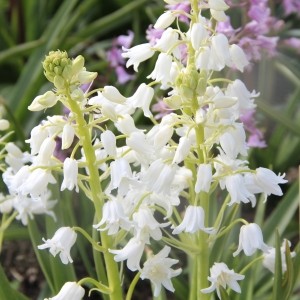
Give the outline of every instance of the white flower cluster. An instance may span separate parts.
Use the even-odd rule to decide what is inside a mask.
[[[264,168],[250,169],[246,160],[247,150],[244,129],[238,118],[244,112],[254,107],[254,99],[258,94],[247,90],[243,82],[237,79],[233,81],[214,79],[213,74],[227,66],[242,71],[248,63],[243,52],[237,45],[230,45],[225,35],[215,33],[210,21],[201,15],[192,15],[191,25],[187,33],[170,27],[175,19],[176,13],[169,12],[162,15],[154,26],[165,30],[154,46],[147,43],[125,50],[124,57],[128,58],[127,66],[133,66],[137,72],[140,63],[158,54],[154,69],[148,77],[154,81],[149,85],[142,83],[131,97],[124,97],[114,86],[106,86],[92,98],[80,90],[80,83],[90,83],[95,76],[84,69],[81,58],[70,62],[64,53],[59,71],[54,74],[51,61],[46,69],[47,77],[56,85],[56,90],[37,97],[29,108],[35,111],[53,106],[59,100],[71,111],[62,116],[51,116],[34,128],[28,141],[32,153],[23,153],[13,143],[6,146],[8,167],[3,177],[11,195],[11,205],[18,213],[18,217],[24,225],[33,214],[44,213],[54,216],[51,210],[55,202],[49,199],[48,184],[57,183],[52,171],[60,171],[63,175],[61,190],[65,189],[79,191],[80,183],[89,177],[88,161],[90,153],[84,147],[88,141],[83,140],[82,131],[86,126],[93,136],[94,162],[101,180],[109,179],[109,183],[103,193],[105,201],[102,207],[102,216],[93,227],[114,237],[123,232],[130,232],[130,239],[121,246],[116,244],[109,250],[116,262],[126,261],[127,267],[132,271],[139,271],[141,279],[150,279],[154,286],[154,295],[158,296],[162,285],[170,291],[175,290],[170,279],[182,272],[180,268],[175,270],[170,268],[179,261],[169,258],[170,247],[166,246],[157,254],[149,258],[141,265],[144,250],[151,248],[152,241],[161,241],[164,236],[164,230],[173,229],[172,234],[176,239],[179,234],[196,234],[200,231],[210,235],[216,234],[219,228],[209,227],[205,209],[200,205],[202,196],[207,195],[218,185],[223,190],[227,190],[230,196],[229,205],[244,203],[256,204],[256,194],[283,195],[279,185],[286,182],[283,176]],[[154,95],[153,84],[160,84],[161,89],[169,91],[164,100],[177,112],[166,115],[148,131],[137,128],[132,116],[137,109],[142,109],[145,117],[152,119],[149,107]],[[76,239],[74,232],[62,227],[51,240],[45,240],[40,249],[50,248],[52,255],[59,253],[63,263],[72,262],[70,250]],[[235,273],[222,262],[211,267],[211,287],[204,289],[204,293],[211,292],[219,287],[227,285],[237,292],[241,292],[236,280],[242,280],[243,276]],[[241,230],[240,243],[235,255],[244,249],[245,255],[252,255],[256,249],[271,250],[263,242],[260,228],[255,224],[249,224]],[[213,18],[218,21],[223,18],[224,11],[229,7],[221,0],[200,1],[203,9],[209,9]],[[181,202],[181,196],[186,194],[187,207],[183,219],[174,221],[173,212]],[[62,141],[59,150],[70,149],[74,152],[62,162],[54,156],[58,138]],[[104,121],[115,124],[115,131],[103,130]],[[84,116],[88,114],[89,123],[83,124],[78,121],[80,112]],[[81,112],[74,111],[74,103],[80,107]],[[70,233],[66,244],[61,240]],[[173,0],[167,2],[172,4],[180,2]],[[96,136],[98,128],[102,132]],[[183,48],[187,56],[183,56]]]

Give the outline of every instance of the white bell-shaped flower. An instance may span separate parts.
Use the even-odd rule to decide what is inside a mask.
[[[172,292],[175,290],[172,284],[171,279],[172,278],[179,275],[183,270],[179,269],[173,270],[171,267],[180,261],[166,257],[169,255],[171,248],[166,245],[160,252],[153,256],[147,259],[147,260],[144,264],[143,268],[140,275],[141,279],[149,279],[154,286],[154,297],[158,297],[161,290],[161,286],[164,286],[168,290]]]
[[[45,94],[35,97],[33,101],[28,107],[29,110],[34,111],[39,111],[53,106],[57,103],[58,99],[54,92],[50,91],[47,91]]]
[[[26,179],[18,189],[20,193],[24,195],[29,194],[34,197],[36,196],[40,196],[41,195],[47,191],[47,187],[49,183],[52,184],[56,183],[56,180],[49,170],[38,168],[30,172],[26,178]]]
[[[154,218],[153,213],[149,208],[145,207],[143,207],[133,214],[134,227],[136,232],[136,236],[137,236],[142,240],[149,244],[150,240],[150,236],[151,237],[155,240],[161,240],[162,236],[162,233],[160,228],[166,226],[170,223],[165,223],[161,224]]]
[[[247,150],[248,148],[246,142],[246,136],[245,131],[242,124],[238,123],[234,123],[231,127],[226,130],[226,132],[221,135],[219,139],[220,139],[220,144],[222,148],[226,155],[234,159],[240,154],[244,156],[248,155],[247,154]]]
[[[238,255],[243,250],[246,256],[250,256],[254,254],[257,249],[259,249],[265,252],[269,251],[270,247],[264,243],[261,229],[257,224],[253,223],[248,223],[250,224],[244,225],[242,226],[240,230],[239,239],[239,244],[238,248],[233,254],[234,257]]]
[[[160,193],[165,194],[170,194],[171,192],[171,185],[173,181],[176,172],[176,168],[174,166],[166,164],[160,159],[153,161],[152,163],[148,169],[143,175],[141,179],[145,183],[149,190],[157,193],[160,194]]]
[[[97,224],[92,226],[97,230],[102,231],[108,230],[108,235],[112,235],[118,233],[118,232],[120,228],[124,229],[128,231],[130,229],[131,225],[131,224],[128,218],[125,214],[123,209],[122,204],[115,200],[111,200],[111,201],[106,202],[103,207],[103,213],[101,221]],[[106,224],[106,226],[102,228],[101,227],[105,224]]]
[[[154,46],[154,48],[158,50],[166,53],[170,51],[169,50],[174,48],[175,49],[171,52],[173,53],[174,51],[176,52],[174,54],[178,54],[175,50],[177,50],[179,50],[175,47],[179,40],[179,36],[177,31],[169,27],[163,33],[161,37],[156,43]]]
[[[213,9],[219,11],[224,11],[228,9],[229,7],[224,0],[208,0],[208,4],[210,9]]]
[[[101,139],[102,144],[106,152],[109,156],[116,156],[116,138],[113,132],[109,130],[107,130],[103,132],[100,137]]]
[[[233,270],[230,270],[226,264],[221,262],[222,263],[214,263],[214,264],[210,269],[210,275],[207,279],[211,282],[211,286],[207,288],[201,290],[202,293],[211,293],[216,290],[218,296],[221,300],[220,287],[225,288],[226,290],[227,286],[233,290],[238,293],[241,293],[241,289],[237,281],[242,280],[246,277],[244,276],[234,272]]]
[[[246,180],[249,190],[253,191],[253,193],[264,193],[265,195],[265,199],[271,194],[275,195],[280,196],[283,194],[279,184],[283,184],[287,182],[288,181],[284,179],[285,175],[285,174],[281,175],[277,175],[272,171],[266,168],[264,168],[260,167],[256,169],[256,173],[251,173],[246,175]]]
[[[276,254],[276,250],[275,248],[271,248],[270,250],[263,254],[264,257],[263,262],[263,266],[265,267],[273,273],[275,273],[275,266]],[[289,249],[291,245],[290,241],[289,241],[285,239],[282,244],[281,248],[280,249],[281,257],[281,261],[282,273],[286,272],[287,268],[286,259],[286,247],[287,245]],[[296,252],[291,252],[291,257],[295,257],[296,256]]]
[[[225,11],[210,9],[211,16],[217,21],[219,22],[223,22],[227,21],[227,17],[225,13],[223,12]]]
[[[52,156],[56,147],[56,143],[54,139],[50,137],[49,137],[45,139],[41,145],[40,149],[35,161],[35,164],[40,165],[47,166],[51,165],[52,161]]]
[[[190,151],[192,144],[192,139],[188,137],[184,136],[179,139],[179,143],[174,156],[172,164],[173,163],[180,164],[187,156],[190,152]]]
[[[225,92],[225,95],[230,97],[234,97],[238,100],[236,106],[237,106],[238,114],[239,115],[243,114],[248,111],[255,108],[254,102],[253,98],[257,97],[259,94],[254,91],[250,92],[242,81],[238,79],[235,79],[233,83],[229,84]]]
[[[140,260],[144,251],[145,243],[139,239],[135,237],[132,237],[128,242],[123,249],[119,250],[117,250],[109,249],[109,252],[115,254],[114,259],[117,262],[123,261],[127,260],[127,266],[129,270],[134,271],[140,269]]]
[[[67,149],[72,145],[75,135],[75,131],[74,127],[70,124],[66,124],[65,126],[64,124],[62,135],[62,146],[61,148],[62,150]]]
[[[200,47],[203,41],[207,38],[208,38],[208,33],[203,24],[201,23],[194,23],[192,26],[190,34],[191,42],[193,47],[196,51],[199,50]]]
[[[242,203],[247,203],[251,202],[252,206],[253,207],[254,207],[256,203],[256,199],[252,192],[250,192],[246,183],[243,176],[240,174],[232,174],[234,175],[226,176],[225,179],[225,184],[226,188],[230,195],[231,199],[229,203],[228,204],[229,206],[234,204],[244,202]]]
[[[5,119],[0,119],[0,131],[4,131],[8,129],[10,125],[9,121]]]
[[[61,187],[61,191],[65,190],[66,189],[70,190],[70,191],[74,189],[74,186],[77,193],[78,191],[79,193],[78,180],[78,165],[76,160],[68,157],[64,160],[63,169],[64,178]]]
[[[232,44],[229,49],[230,53],[231,59],[235,68],[236,68],[240,71],[243,72],[244,68],[249,64],[249,62],[244,52],[238,45],[234,44]]]
[[[37,125],[39,126],[34,127],[31,131],[30,139],[26,140],[27,141],[25,142],[30,144],[31,151],[31,154],[34,155],[38,153],[42,144],[47,137],[48,137],[48,133],[46,129],[41,125]]]
[[[230,60],[229,45],[227,37],[223,34],[219,33],[218,34],[212,37],[211,40],[211,50],[209,58],[209,63],[208,68],[214,70],[218,71],[222,70],[225,66],[226,65],[230,64]]]
[[[68,227],[61,227],[55,232],[54,236],[50,239],[46,240],[43,237],[44,244],[37,246],[40,250],[49,248],[50,253],[55,257],[58,253],[63,264],[66,264],[74,262],[73,261],[70,254],[71,247],[75,244],[77,236],[77,234],[72,228]]]
[[[75,282],[66,282],[62,287],[58,294],[55,296],[44,300],[81,300],[83,297],[85,293],[85,292],[84,288],[83,288]]]
[[[175,16],[171,11],[166,11],[159,17],[153,27],[156,29],[164,29],[170,26],[174,21],[176,17]]]
[[[210,228],[205,227],[204,223],[205,213],[202,207],[198,206],[193,206],[191,205],[187,207],[182,223],[175,227],[172,233],[174,234],[178,234],[182,232],[183,231],[190,233],[194,233],[198,231],[199,230],[201,230],[209,234],[211,234],[215,231],[214,228],[210,227]]]
[[[129,49],[124,48],[122,49],[126,52],[122,53],[122,57],[127,58],[128,58],[126,65],[127,68],[133,65],[133,67],[136,72],[138,71],[138,67],[140,63],[148,59],[153,56],[155,52],[152,48],[150,44],[151,43],[145,43],[133,47]]]
[[[209,192],[212,180],[212,169],[210,164],[201,164],[198,166],[197,173],[197,177],[195,185],[195,192],[197,193],[201,193],[199,192],[203,191],[208,193]]]
[[[121,104],[125,103],[126,99],[118,90],[118,89],[113,86],[105,86],[102,92],[102,95],[107,99],[112,102],[117,104]]]
[[[134,95],[130,97],[127,99],[127,103],[131,106],[135,108],[141,108],[143,111],[145,116],[148,117],[152,117],[152,113],[151,113],[149,108],[154,95],[154,91],[152,87],[149,86],[144,83],[142,83],[138,88],[134,94]]]
[[[161,82],[162,85],[161,88],[164,89],[168,88],[168,84],[172,81],[171,76],[172,61],[172,57],[169,55],[165,53],[160,53],[156,62],[154,69],[151,74],[146,77]]]

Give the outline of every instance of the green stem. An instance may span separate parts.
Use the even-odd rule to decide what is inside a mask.
[[[190,257],[191,272],[190,285],[190,289],[189,300],[196,300],[198,296],[197,295],[201,293],[199,293],[198,280],[198,269],[200,269],[199,260],[200,255],[197,255]]]
[[[5,231],[8,227],[13,221],[17,215],[17,212],[14,212],[11,216],[7,218],[7,214],[3,214],[2,219],[1,225],[0,228],[0,254],[2,251],[2,245],[4,237],[4,233]]]
[[[94,204],[96,215],[96,217],[99,221],[102,217],[102,208],[104,204],[102,196],[102,191],[100,178],[97,165],[95,164],[96,160],[96,157],[92,142],[91,132],[78,103],[71,98],[70,94],[67,89],[68,104],[70,109],[75,115],[77,123],[77,133],[80,140],[82,144],[83,149],[86,159],[87,167],[89,171],[89,184],[91,192],[92,200]],[[118,264],[114,260],[113,256],[110,252],[106,251],[103,254],[105,263],[105,267],[110,290],[111,290],[110,299],[113,300],[117,300],[122,299],[122,289],[119,275]],[[111,247],[112,243],[112,239],[104,232],[100,232],[101,242],[103,248],[107,250]]]
[[[135,276],[130,285],[127,293],[126,298],[125,300],[131,300],[132,298],[133,293],[136,285],[140,277],[140,272],[138,272]]]
[[[197,297],[201,297],[201,300],[205,300],[210,298],[210,294],[203,294],[199,293],[199,289],[200,290],[207,287],[208,285],[209,265],[209,245],[208,240],[209,236],[206,232],[200,231],[199,236],[199,247],[200,251],[199,260],[199,265],[200,271],[198,274],[198,294],[202,294]],[[209,194],[202,191],[200,201],[200,205],[203,209],[205,213],[205,225],[207,228],[207,222],[209,214]]]
[[[110,294],[111,292],[109,288],[105,285],[99,282],[92,278],[88,277],[84,278],[79,281],[78,280],[78,285],[91,284],[95,286],[98,290],[105,294]]]
[[[85,230],[80,227],[73,227],[72,229],[75,231],[77,231],[81,233],[92,245],[94,249],[100,251],[100,252],[104,252],[107,251],[107,250],[93,240],[93,239]]]

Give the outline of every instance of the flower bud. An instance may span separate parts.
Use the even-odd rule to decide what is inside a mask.
[[[5,119],[1,119],[0,122],[0,130],[3,131],[8,129],[9,127],[9,122]]]
[[[68,124],[66,124],[63,129],[62,138],[62,150],[67,149],[72,145],[74,139],[75,133],[75,131],[72,125]]]
[[[173,15],[170,11],[168,11],[164,13],[159,17],[154,25],[154,28],[157,29],[164,29],[171,25],[175,19],[174,13]]]
[[[56,51],[52,51],[48,54],[43,62],[44,73],[46,77],[49,81],[54,83],[55,77],[58,76],[62,76],[64,69],[68,66],[72,66],[72,62],[67,53],[63,51],[58,50]]]
[[[66,300],[70,299],[75,300],[81,300],[83,297],[85,293],[85,290],[79,285],[75,282],[66,282],[63,286],[60,291],[56,296],[45,300]]]
[[[81,85],[82,84],[86,84],[92,82],[97,76],[97,72],[90,72],[85,70],[85,67],[83,70],[78,73],[78,79]]]
[[[33,101],[29,107],[28,108],[29,110],[34,111],[39,111],[53,106],[57,103],[58,99],[54,92],[50,91],[47,91],[45,94],[35,97]]]

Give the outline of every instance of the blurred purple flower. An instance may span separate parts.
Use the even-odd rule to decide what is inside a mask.
[[[172,112],[172,110],[163,100],[159,100],[157,103],[153,104],[151,109],[153,113],[157,113],[154,118],[158,120],[165,116],[166,115]]]
[[[124,84],[129,81],[134,79],[136,77],[132,74],[129,74],[126,70],[124,66],[120,65],[116,67],[115,70],[118,80],[118,81],[120,84]]]
[[[291,14],[294,13],[298,15],[300,18],[300,1],[298,0],[284,0],[282,1],[284,12],[286,16]]]
[[[284,45],[294,49],[299,55],[300,53],[300,38],[292,37],[291,38],[285,39],[283,42]]]
[[[169,10],[175,11],[173,10],[182,11],[188,13],[189,13],[191,8],[190,3],[190,1],[182,1],[181,3],[170,5],[166,5],[166,8]],[[190,20],[189,19],[185,14],[180,14],[179,12],[178,17],[178,19],[183,22],[189,24]]]
[[[263,138],[263,134],[256,126],[255,117],[254,119],[255,110],[250,110],[241,116],[240,115],[240,120],[243,122],[245,129],[249,134],[248,140],[247,143],[248,146],[254,148],[254,147],[259,148],[263,148],[267,146]]]
[[[132,31],[128,31],[128,35],[121,35],[112,41],[112,48],[107,51],[106,53],[107,61],[108,61],[110,66],[114,69],[116,74],[118,83],[123,84],[124,84],[129,81],[134,79],[134,75],[132,75],[127,72],[125,67],[126,63],[125,59],[122,56],[122,47],[129,48],[130,48],[131,45],[133,40],[134,34]]]
[[[154,25],[149,25],[148,29],[146,31],[146,39],[148,40],[151,45],[155,45],[157,41],[158,40],[160,39],[164,31],[163,29],[156,29],[152,26]]]

